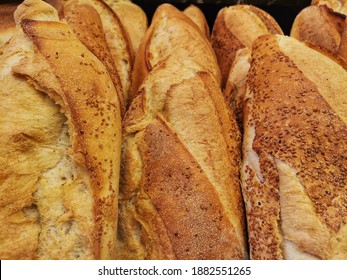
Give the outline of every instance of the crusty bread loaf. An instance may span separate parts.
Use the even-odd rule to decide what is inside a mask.
[[[324,5],[325,6],[309,6],[304,9],[296,16],[291,29],[291,36],[301,41],[308,41],[312,43],[342,56],[345,56],[346,42],[342,38],[344,33],[346,16],[335,12],[331,9]]]
[[[12,36],[15,30],[15,23],[13,14],[16,8],[17,8],[17,4],[14,4],[9,3],[5,4],[0,4],[0,47],[4,45]]]
[[[347,1],[343,0],[312,0],[311,4],[314,5],[325,5],[337,12],[341,13],[342,14],[347,15]]]
[[[277,35],[264,35],[254,42],[250,70],[248,74],[246,104],[245,109],[242,178],[243,194],[246,206],[250,253],[252,259],[347,259],[347,169],[347,140],[347,74],[345,66],[339,58],[320,49],[313,49],[293,38]]]
[[[130,39],[119,18],[107,4],[102,0],[45,0],[57,9],[61,18],[64,18],[64,6],[72,1],[76,5],[82,6],[85,5],[90,5],[94,7],[99,14],[108,47],[115,65],[122,84],[125,104],[127,104],[129,91],[132,79],[131,75],[133,66],[133,51]],[[77,23],[81,22],[81,26],[83,26],[85,19],[81,18]],[[93,42],[88,44],[89,46],[94,43]],[[97,50],[97,47],[92,49]],[[78,20],[77,15],[76,18]]]
[[[184,9],[183,13],[188,17],[198,26],[201,31],[206,37],[208,39],[210,39],[210,29],[204,14],[196,5],[191,4],[186,8]]]
[[[234,116],[225,103],[218,83],[212,74],[206,71],[201,71],[201,65],[189,59],[189,52],[183,51],[178,57],[171,56],[157,64],[146,78],[124,119],[124,137],[122,159],[119,213],[119,258],[126,259],[242,259],[247,257],[243,205],[239,183],[240,142],[241,138]]]
[[[142,9],[141,7],[135,4],[130,1],[124,0],[104,0],[112,9],[117,15],[121,21],[123,25],[127,31],[131,40],[133,49],[135,55],[137,52],[140,44],[145,35],[148,28],[148,21],[146,13]]]
[[[0,58],[0,76],[1,88],[0,108],[2,112],[0,119],[1,132],[0,141],[0,184],[0,259],[107,259],[113,257],[116,235],[118,187],[119,176],[121,132],[120,107],[115,88],[105,67],[78,39],[68,25],[58,20],[57,12],[50,5],[38,0],[26,0],[17,9],[15,15],[18,28],[8,45],[2,50]]]
[[[196,25],[191,20],[175,7],[169,4],[163,4],[158,7],[153,16],[151,25],[146,33],[145,37],[140,46],[135,61],[133,75],[133,81],[130,100],[135,97],[138,89],[146,76],[156,64],[160,62],[164,58],[168,56],[176,56],[180,49],[185,49],[189,55],[189,58],[200,64],[203,69],[212,73],[215,78],[220,82],[220,72],[214,52],[209,42]]]
[[[253,41],[259,36],[270,33],[277,34],[283,34],[282,30],[275,20],[266,12],[254,6],[246,5],[233,5],[235,6],[225,7],[219,11],[213,26],[211,38],[213,48],[214,48],[222,74],[222,86],[224,89],[231,66],[239,49],[252,46]]]

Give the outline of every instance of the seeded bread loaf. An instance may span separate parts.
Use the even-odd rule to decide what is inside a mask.
[[[256,40],[253,46],[249,73],[247,83],[244,125],[243,159],[241,176],[243,192],[246,207],[250,252],[251,259],[347,259],[347,254],[347,172],[346,168],[347,134],[347,76],[346,67],[341,59],[318,48],[313,49],[293,38],[277,35],[264,35]]]
[[[0,158],[1,162],[0,179],[0,259],[113,259],[116,236],[121,131],[120,114],[120,106],[114,85],[105,67],[78,39],[71,28],[65,23],[59,21],[56,9],[40,0],[26,0],[18,8],[15,13],[17,28],[15,35],[1,52],[0,61],[0,79],[1,83],[0,98],[1,117]]]

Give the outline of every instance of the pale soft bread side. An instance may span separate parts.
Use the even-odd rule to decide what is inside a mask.
[[[235,58],[236,52],[240,49],[246,47],[251,47],[254,40],[261,35],[270,33],[275,34],[283,34],[282,30],[273,17],[264,11],[256,7],[248,5],[233,5],[233,6],[222,8],[218,13],[212,29],[211,41],[217,57],[222,76],[222,87],[224,88],[232,64]]]
[[[209,42],[196,25],[186,16],[180,11],[170,4],[162,4],[157,9],[153,17],[151,25],[146,33],[145,37],[140,46],[135,61],[133,76],[133,82],[130,99],[132,99],[137,95],[137,91],[147,74],[151,71],[153,67],[168,56],[176,56],[182,48],[188,51],[189,58],[197,62],[207,71],[211,72],[216,79],[220,82],[220,72],[214,52]]]
[[[293,23],[290,33],[291,37],[295,38],[301,41],[308,41],[316,45],[320,46],[329,50],[335,53],[337,53],[340,47],[341,41],[341,36],[344,28],[345,22],[345,17],[341,14],[336,13],[326,6],[309,6],[302,10],[296,17]]]
[[[116,91],[105,67],[78,39],[68,25],[59,21],[57,13],[52,7],[42,1],[26,0],[16,10],[15,17],[18,24],[16,33],[4,50],[0,57],[1,75],[1,108],[4,112],[0,119],[3,129],[1,137],[1,188],[1,222],[0,233],[1,259],[107,259],[114,256],[116,233],[121,131],[119,102],[114,98]]]
[[[311,5],[325,5],[329,7],[335,11],[345,15],[347,15],[347,1],[343,0],[312,0]]]
[[[13,4],[10,3],[6,4],[0,4],[0,47],[2,47],[12,36],[15,31],[15,26],[16,26],[13,13],[17,7],[17,4]]]
[[[140,44],[145,35],[148,28],[148,21],[147,16],[143,9],[139,6],[129,1],[108,0],[104,0],[112,9],[117,15],[121,21],[123,25],[127,31],[131,40],[133,49],[134,51],[134,55],[136,55]]]
[[[184,9],[183,13],[188,17],[198,26],[201,31],[206,37],[208,39],[210,39],[210,29],[205,16],[201,9],[199,8],[195,5],[191,4],[185,9]]]
[[[247,258],[243,204],[239,187],[240,135],[233,115],[224,101],[218,84],[210,72],[199,71],[200,65],[182,54],[176,57],[172,56],[156,65],[146,78],[124,119],[124,132],[119,211],[119,232],[120,258],[131,259],[240,259]]]
[[[63,11],[63,7],[71,1],[72,1],[76,4],[83,5],[91,5],[96,9],[100,16],[107,44],[121,81],[125,103],[127,106],[130,86],[132,81],[132,77],[131,75],[134,61],[133,60],[133,50],[130,39],[123,25],[118,17],[108,5],[103,0],[47,0],[47,2],[53,5],[58,11],[61,18],[64,17]],[[83,25],[84,18],[79,19]]]
[[[243,160],[241,174],[243,193],[246,206],[250,251],[251,258],[256,259],[347,259],[346,245],[347,239],[346,230],[347,208],[344,202],[347,198],[346,157],[347,141],[346,111],[347,105],[347,74],[345,66],[342,61],[321,49],[315,50],[292,38],[278,35],[265,35],[256,40],[252,52],[252,60],[247,83],[244,129]]]
[[[230,71],[223,93],[227,103],[232,109],[235,113],[237,121],[242,132],[243,120],[243,108],[244,100],[246,93],[247,77],[250,66],[251,58],[251,48],[242,48],[237,51],[232,65]]]

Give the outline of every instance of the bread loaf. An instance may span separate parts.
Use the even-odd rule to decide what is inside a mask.
[[[81,43],[67,24],[59,21],[57,11],[43,1],[35,0],[26,0],[18,8],[15,13],[17,25],[16,33],[2,51],[0,58],[0,108],[2,112],[0,119],[2,130],[0,138],[0,184],[0,259],[113,259],[116,234],[121,132],[120,107],[112,80],[103,64]]]
[[[119,215],[119,258],[130,259],[242,259],[247,258],[243,204],[239,185],[240,135],[235,119],[225,103],[219,85],[212,74],[201,70],[201,65],[188,58],[189,52],[176,57],[172,56],[156,65],[145,80],[125,117],[121,177]]]
[[[246,207],[250,252],[251,259],[347,259],[347,254],[347,169],[347,141],[347,109],[347,74],[345,66],[339,58],[320,49],[313,49],[293,38],[277,35],[264,35],[255,41],[252,51],[252,58],[248,75],[244,125],[243,159],[241,175],[243,192]]]
[[[346,43],[346,38],[341,39],[346,36],[344,29],[346,29],[345,25],[346,16],[335,12],[326,6],[323,6],[310,6],[304,9],[296,16],[291,29],[291,36],[301,41],[308,41],[313,44],[317,45],[337,54],[338,54],[347,59],[347,54],[345,50],[347,48]]]
[[[141,66],[143,81],[124,119],[119,211],[118,247],[119,259],[247,259],[244,212],[239,180],[239,171],[241,136],[233,114],[225,103],[221,92],[219,70],[211,45],[195,24],[190,21],[184,14],[170,5],[161,5],[155,14],[145,39],[141,45],[135,63],[135,68]]]
[[[151,25],[146,33],[145,37],[140,46],[135,61],[133,76],[133,83],[131,93],[132,95],[131,100],[135,97],[138,89],[146,76],[156,64],[160,62],[162,58],[169,56],[175,56],[179,49],[186,49],[190,58],[201,65],[202,69],[211,72],[216,79],[220,82],[220,72],[214,52],[209,42],[196,25],[191,20],[175,7],[169,4],[163,4],[158,7],[153,16]]]
[[[230,70],[232,64],[238,50],[247,47],[251,47],[254,40],[259,36],[270,33],[277,34],[283,34],[282,30],[275,20],[266,12],[254,6],[246,5],[234,5],[232,6],[223,8],[218,13],[213,26],[211,38],[213,48],[214,48],[222,75],[222,88],[224,89]]]

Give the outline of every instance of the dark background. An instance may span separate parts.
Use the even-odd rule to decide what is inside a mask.
[[[133,0],[132,2],[142,7],[150,20],[157,6],[163,3],[173,3],[178,9],[182,10],[192,3],[200,8],[204,13],[211,30],[215,19],[219,10],[224,7],[239,3],[250,4],[254,5],[262,9],[272,15],[281,27],[283,31],[286,35],[289,35],[291,27],[296,15],[306,6],[310,5],[311,0],[267,0],[240,1],[234,0],[203,0],[204,4],[199,4],[197,0]]]
[[[262,9],[272,15],[281,27],[285,34],[289,35],[291,27],[296,15],[306,6],[310,5],[311,0],[251,0],[247,1],[237,0],[133,0],[132,2],[140,6],[146,13],[150,22],[153,14],[158,5],[165,3],[173,3],[178,9],[182,10],[192,3],[199,7],[203,11],[208,22],[211,30],[215,19],[219,10],[224,7],[239,3],[252,4]],[[20,3],[23,1],[9,0],[2,0],[0,3]],[[202,4],[196,2],[204,2]]]

